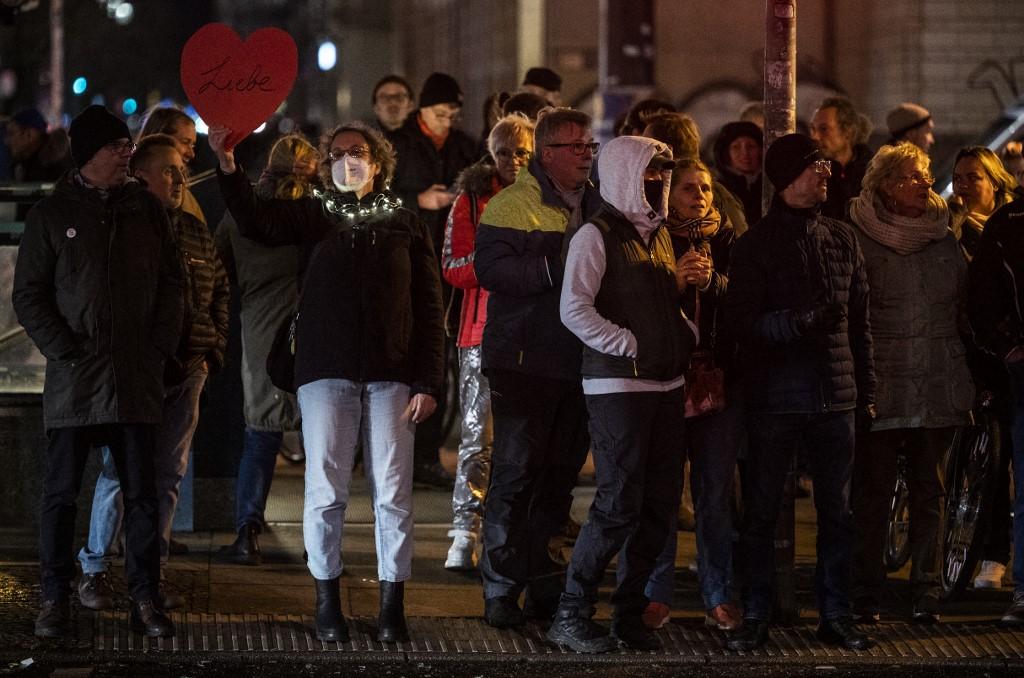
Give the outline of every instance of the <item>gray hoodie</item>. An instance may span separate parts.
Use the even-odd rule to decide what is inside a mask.
[[[603,236],[597,226],[588,222],[579,229],[570,242],[560,298],[560,316],[562,323],[586,345],[597,352],[633,358],[637,356],[637,340],[629,329],[616,325],[598,313],[595,303],[606,269],[606,259]],[[600,191],[602,198],[632,223],[643,240],[649,243],[652,234],[666,217],[671,172],[663,172],[664,190],[660,206],[653,206],[648,203],[644,190],[644,171],[653,157],[660,154],[672,155],[666,144],[645,137],[623,136],[609,141],[602,149],[598,158],[598,167],[601,180]],[[583,378],[583,391],[590,395],[624,392],[672,390],[685,384],[682,376],[669,381],[628,378]],[[694,336],[698,335],[696,326],[687,319]]]

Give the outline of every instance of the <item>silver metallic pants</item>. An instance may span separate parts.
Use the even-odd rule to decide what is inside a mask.
[[[453,530],[465,530],[478,536],[483,512],[484,501],[490,478],[493,432],[489,384],[481,371],[481,346],[459,348],[460,377],[459,397],[462,414],[461,436],[452,502],[454,516]]]

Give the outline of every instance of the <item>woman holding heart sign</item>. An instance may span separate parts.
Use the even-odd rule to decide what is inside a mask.
[[[413,444],[415,427],[433,414],[443,381],[443,325],[438,266],[429,232],[416,215],[400,206],[386,189],[396,163],[393,149],[380,133],[358,122],[337,127],[322,143],[321,176],[327,189],[315,191],[313,196],[296,200],[260,199],[253,190],[226,143],[231,129],[212,126],[208,137],[219,162],[219,180],[227,205],[243,235],[267,245],[298,244],[303,250],[300,299],[295,334],[295,378],[307,456],[305,477],[304,540],[309,568],[316,585],[316,636],[325,641],[348,641],[349,633],[340,606],[341,544],[354,455],[360,439],[364,445],[364,465],[374,502],[380,602],[378,641],[408,640],[404,611],[404,581],[411,577]]]

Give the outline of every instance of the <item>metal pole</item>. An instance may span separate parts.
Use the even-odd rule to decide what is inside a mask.
[[[50,101],[49,122],[56,125],[60,125],[62,121],[64,89],[64,37],[63,14],[63,0],[50,0],[50,31],[51,35],[50,46],[50,79]]]
[[[764,131],[764,149],[779,137],[795,131],[796,111],[796,0],[766,0],[766,39],[764,77],[765,126]],[[791,470],[787,477],[781,509],[775,531],[775,589],[774,614],[779,623],[794,623],[799,616],[795,592],[795,473]],[[774,189],[765,177],[763,196],[763,212],[767,213]]]
[[[765,115],[764,144],[765,150],[778,138],[795,130],[796,112],[796,0],[766,0],[766,32],[764,76],[764,111]],[[766,178],[764,182],[763,201],[763,213],[767,212],[774,189]]]

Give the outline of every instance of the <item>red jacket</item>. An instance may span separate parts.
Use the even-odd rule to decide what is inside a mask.
[[[477,346],[481,344],[485,322],[488,292],[479,286],[474,269],[475,238],[479,219],[487,203],[501,188],[493,165],[482,162],[467,169],[459,179],[459,194],[450,210],[446,225],[442,256],[442,269],[445,280],[451,285],[464,291],[461,310],[457,346],[461,348]]]

